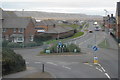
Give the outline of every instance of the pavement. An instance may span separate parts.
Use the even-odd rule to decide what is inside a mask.
[[[41,72],[42,70],[42,64],[46,65],[45,66],[45,71],[52,75],[53,78],[106,78],[110,79],[113,78],[117,78],[118,76],[118,53],[115,41],[112,39],[111,39],[112,37],[108,35],[101,31],[93,31],[93,33],[88,33],[83,37],[76,39],[77,40],[66,42],[69,43],[75,43],[82,49],[82,53],[84,53],[85,54],[77,55],[69,55],[45,56],[37,56],[42,49],[43,51],[43,47],[36,48],[32,49],[22,49],[14,50],[17,54],[21,54],[26,61],[26,63],[27,67],[31,69],[31,70],[26,71],[22,73],[21,71],[20,74],[20,75],[16,73],[17,74],[13,74],[5,76],[6,77],[12,78],[13,77],[23,77],[26,75],[35,74]],[[111,47],[111,49],[107,49],[99,48],[98,51],[94,52],[92,49],[92,47],[90,48],[88,48],[89,43],[90,44],[94,46],[95,44],[95,34],[97,35],[96,38],[96,44],[98,44],[104,40],[106,36],[107,40],[108,39],[110,38],[109,42]],[[97,65],[93,64],[93,60],[94,56],[97,56],[99,61],[99,64]],[[94,27],[92,22],[90,22],[89,25],[90,25],[88,29],[90,30],[94,30]],[[25,75],[23,75],[24,73]]]

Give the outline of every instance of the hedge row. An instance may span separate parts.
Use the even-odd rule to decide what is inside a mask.
[[[22,57],[21,55],[15,53],[12,49],[8,48],[2,48],[2,75],[4,75],[17,72],[22,71],[26,69],[25,61]]]
[[[42,44],[43,43],[38,43],[34,42],[30,43],[24,43],[26,44],[22,43],[17,43],[5,41],[3,41],[2,46],[5,47],[13,48],[17,48],[30,47],[41,46]]]

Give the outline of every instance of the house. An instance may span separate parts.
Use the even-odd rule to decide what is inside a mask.
[[[33,38],[35,33],[34,25],[35,27],[34,22],[34,20],[30,17],[18,17],[12,12],[7,11],[3,11],[3,16],[2,14],[3,19],[2,24],[3,31],[2,32],[2,36],[3,40],[7,40],[11,42],[20,43],[24,43],[22,42],[26,43],[33,42]]]
[[[113,15],[112,13],[110,17],[110,15],[107,15],[107,17],[103,17],[103,25],[105,28],[107,33],[108,31],[109,33],[115,35],[116,29],[116,19]]]
[[[39,35],[45,33],[43,34],[48,34],[52,36],[52,37],[57,39],[60,38],[64,38],[70,36],[74,34],[74,29],[70,27],[63,27],[58,25],[59,23],[57,21],[50,19],[46,20],[45,20],[38,22],[37,21],[35,27],[36,31],[36,35]]]
[[[116,15],[116,21],[117,27],[116,30],[117,28],[116,33],[116,37],[120,43],[120,2],[117,2]]]

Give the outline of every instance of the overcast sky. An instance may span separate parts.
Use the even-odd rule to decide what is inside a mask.
[[[120,0],[4,0],[0,0],[0,7],[1,7],[6,10],[20,10],[24,9],[26,11],[30,10],[34,11],[38,11],[53,12],[68,13],[81,13],[91,15],[103,15],[104,17],[105,13],[104,9],[106,9],[109,13],[110,15],[111,13],[115,14],[116,8],[116,3],[119,1],[120,1]]]

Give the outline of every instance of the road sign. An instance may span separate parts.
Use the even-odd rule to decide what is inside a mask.
[[[93,46],[92,48],[95,52],[96,51],[98,50],[97,46]]]
[[[58,42],[58,45],[61,46],[62,46],[62,42]]]

